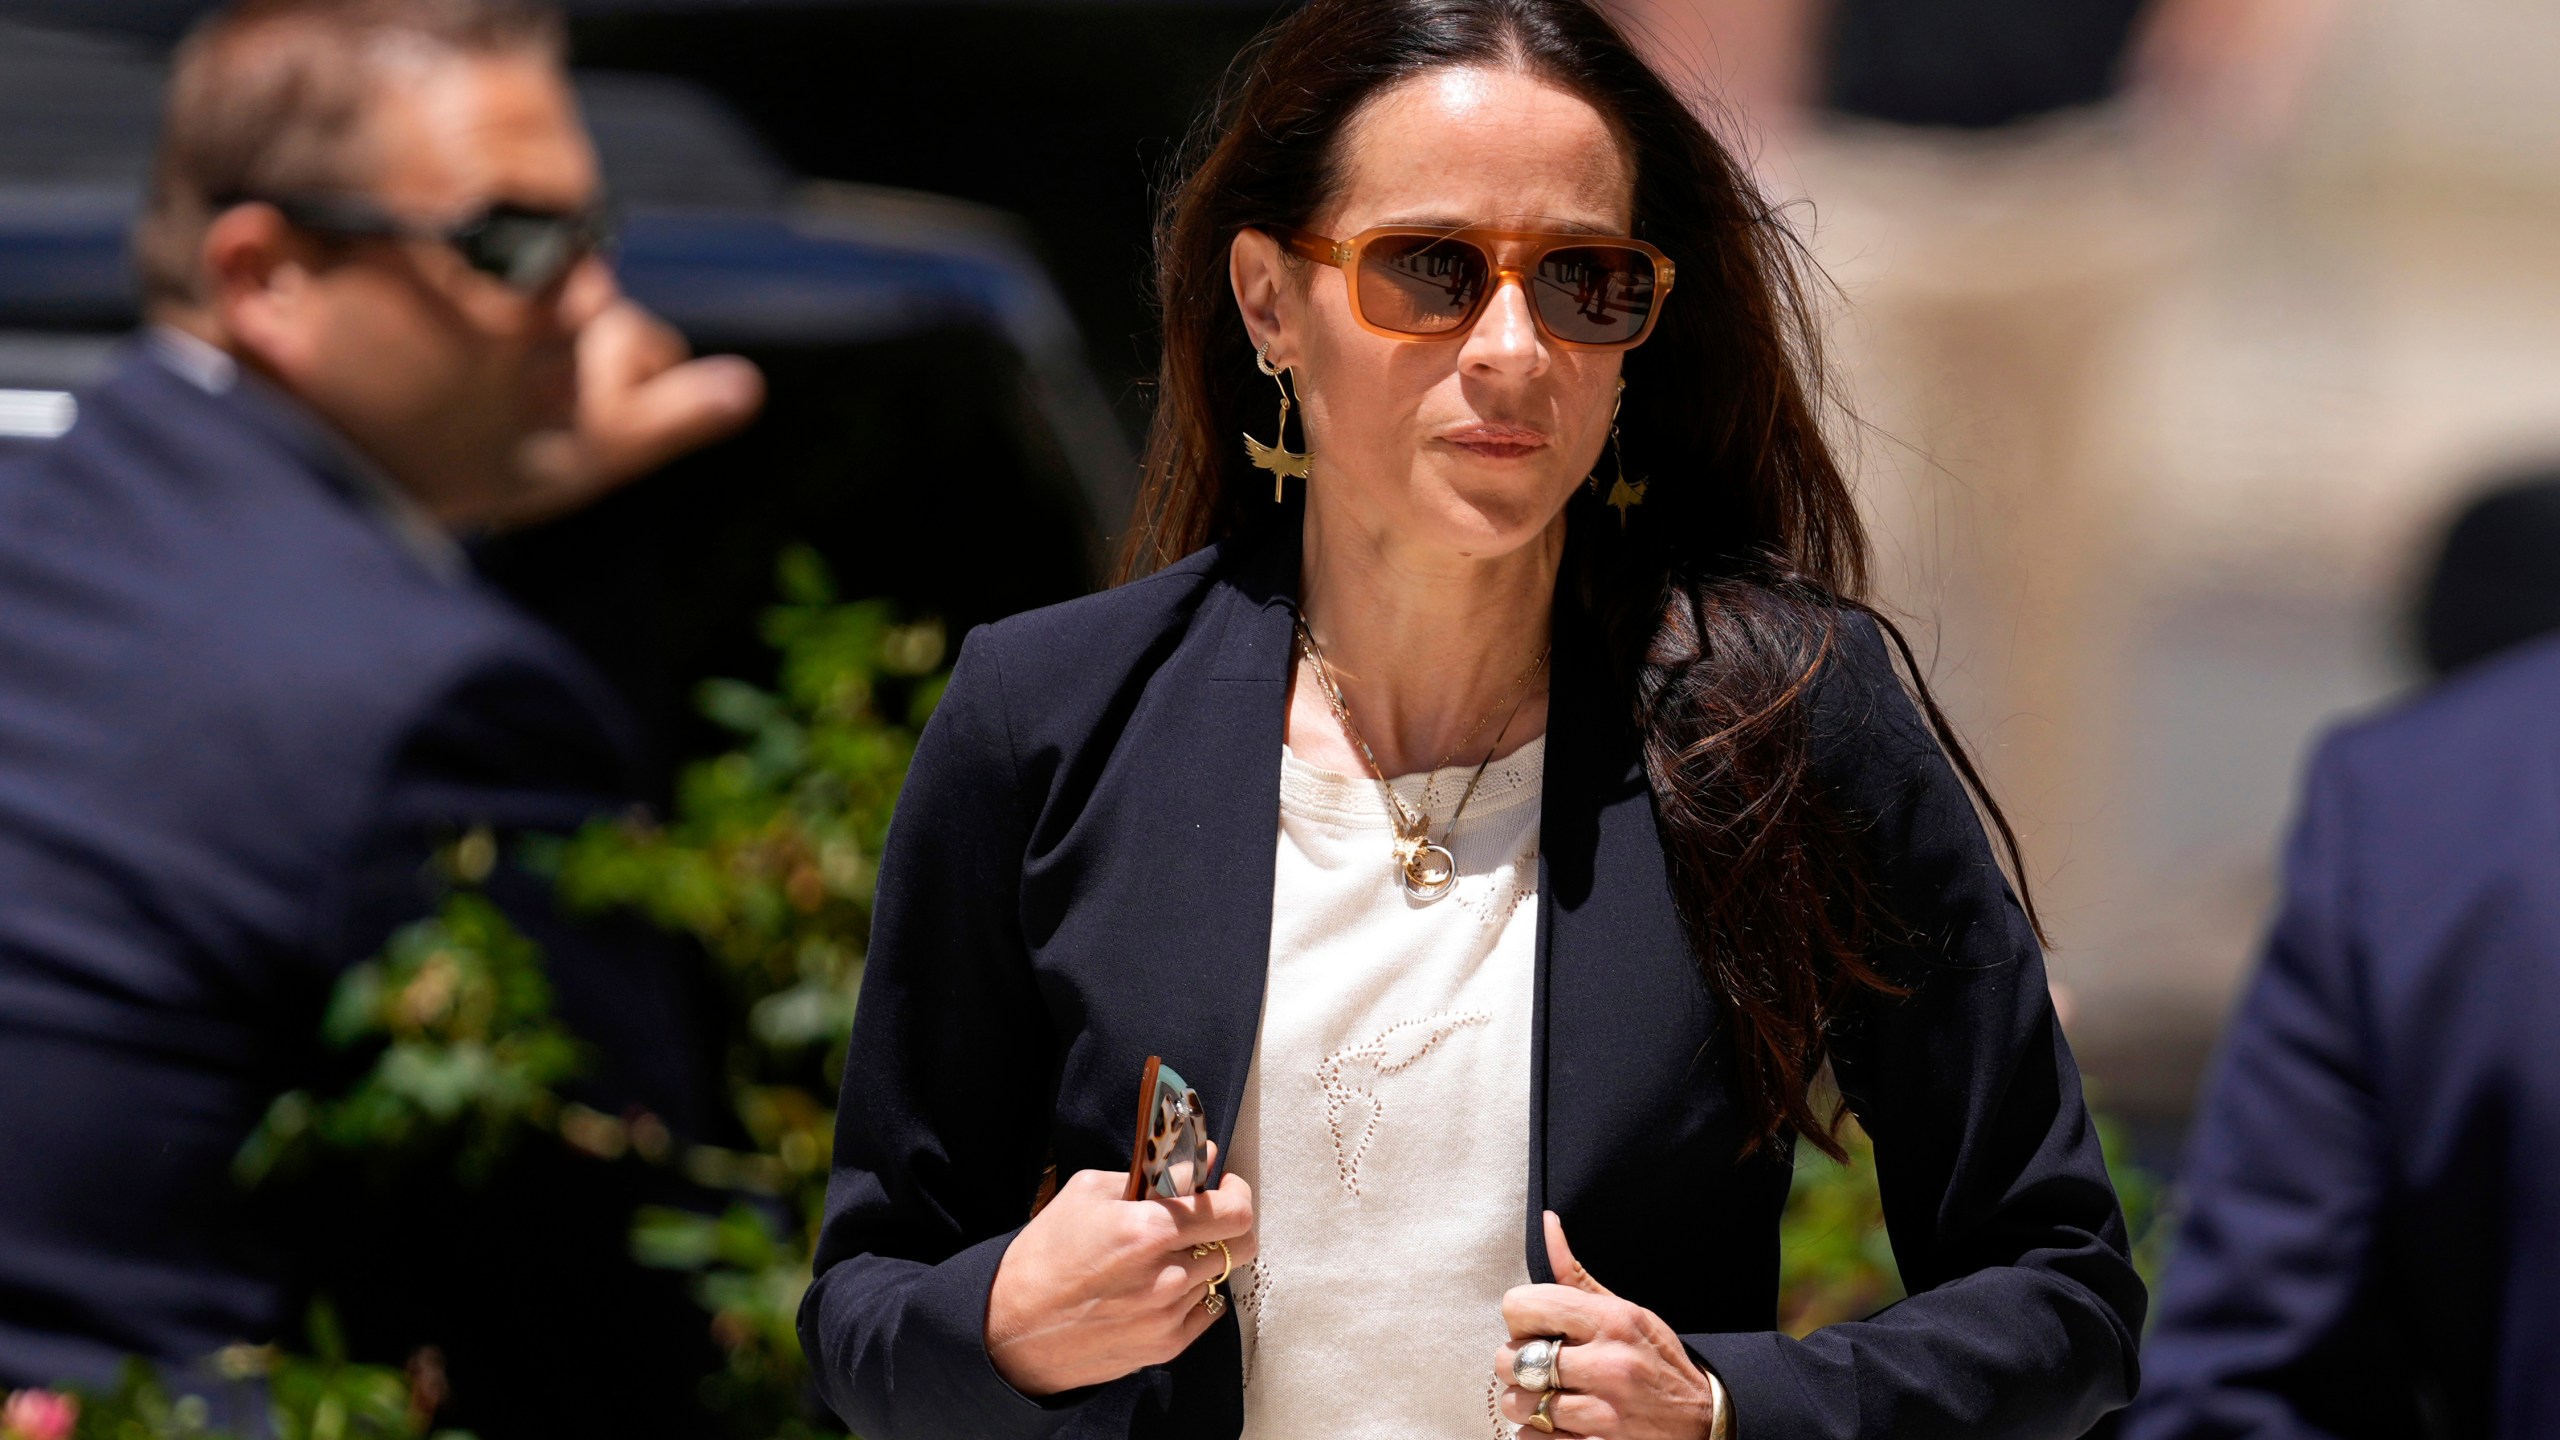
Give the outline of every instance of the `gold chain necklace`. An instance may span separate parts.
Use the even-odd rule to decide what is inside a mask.
[[[1421,809],[1411,811],[1396,792],[1351,715],[1348,704],[1302,615],[1294,619],[1297,644],[1307,659],[1334,716],[1377,779],[1386,798],[1397,834],[1394,853],[1401,883],[1409,897],[1426,902],[1440,898],[1453,888],[1458,873],[1448,842],[1525,697],[1526,686],[1546,666],[1551,647],[1545,647],[1505,695],[1486,711],[1426,779]],[[1503,722],[1454,807],[1438,844],[1429,839],[1431,821],[1427,809],[1441,771],[1449,766],[1499,710],[1504,714]]]

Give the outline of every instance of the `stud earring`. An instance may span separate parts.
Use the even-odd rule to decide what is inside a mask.
[[[1286,427],[1293,403],[1287,381],[1283,377],[1288,367],[1274,366],[1268,357],[1269,346],[1267,342],[1257,349],[1256,364],[1261,373],[1272,378],[1280,390],[1279,418],[1274,443],[1266,446],[1247,433],[1242,437],[1251,465],[1274,474],[1274,500],[1276,504],[1284,500],[1286,479],[1308,479],[1311,466],[1311,454],[1303,452],[1292,452],[1286,448]]]
[[[1639,480],[1631,482],[1626,478],[1618,421],[1619,413],[1622,409],[1625,381],[1621,378],[1617,385],[1618,394],[1613,409],[1610,427],[1610,451],[1618,475],[1604,503],[1618,510],[1623,531],[1631,510],[1644,502],[1650,482]],[[1598,491],[1598,475],[1596,470],[1586,478],[1586,486],[1596,495]]]

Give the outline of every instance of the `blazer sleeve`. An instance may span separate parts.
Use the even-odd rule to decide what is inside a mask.
[[[823,1398],[868,1440],[1043,1436],[1063,1426],[1093,1390],[1037,1401],[1012,1388],[995,1369],[983,1339],[988,1298],[999,1262],[1032,1207],[1057,1080],[1054,1038],[1031,969],[1017,908],[1031,809],[1018,784],[998,660],[983,628],[965,643],[942,701],[921,738],[893,820],[880,873],[871,941],[847,1062],[826,1211],[798,1327]]]
[[[1873,621],[1850,614],[1812,704],[1817,778],[1838,815],[1856,831],[1886,922],[1871,956],[1909,995],[1870,995],[1854,1004],[1833,1035],[1833,1067],[1843,1094],[1874,1141],[1887,1226],[1909,1297],[1864,1321],[1829,1326],[1800,1341],[1772,1331],[1683,1337],[1729,1390],[1740,1435],[1750,1440],[1808,1437],[2077,1436],[2132,1396],[2146,1294],[2128,1258],[2124,1223],[2051,1001],[2038,943],[1993,854],[1970,798],[1899,680]]]
[[[2226,1032],[2215,1076],[2191,1138],[2185,1179],[2186,1209],[2163,1286],[2162,1316],[2148,1347],[2151,1384],[2126,1425],[2127,1436],[2311,1436],[2423,1432],[2407,1385],[2380,1383],[2398,1364],[2367,1311],[2386,1176],[2353,925],[2352,786],[2335,741],[2315,759],[2287,859],[2285,896],[2261,963]]]

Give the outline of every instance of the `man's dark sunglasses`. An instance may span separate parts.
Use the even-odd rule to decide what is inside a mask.
[[[221,207],[260,202],[275,208],[291,224],[317,233],[349,237],[427,241],[447,245],[471,267],[524,294],[537,294],[560,282],[583,258],[612,252],[615,227],[610,207],[600,202],[575,212],[547,211],[501,201],[449,226],[426,226],[407,221],[360,197],[240,195],[222,200]]]

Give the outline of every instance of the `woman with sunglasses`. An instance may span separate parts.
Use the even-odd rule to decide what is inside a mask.
[[[1506,1436],[1514,1428],[1599,1437],[2077,1435],[2131,1394],[2144,1294],[2045,984],[2036,929],[1978,820],[1972,768],[1858,596],[1865,553],[1851,497],[1818,425],[1816,349],[1791,242],[1731,158],[1582,0],[1310,0],[1251,50],[1167,206],[1158,251],[1166,353],[1125,585],[973,634],[917,755],[888,847],[804,1339],[828,1401],[865,1436]],[[1873,1136],[1906,1302],[1798,1341],[1774,1332],[1778,1224],[1797,1138],[1836,1151],[1842,1101]],[[1201,1196],[1123,1200],[1131,1082],[1157,1054],[1201,1096],[1225,1174]]]

